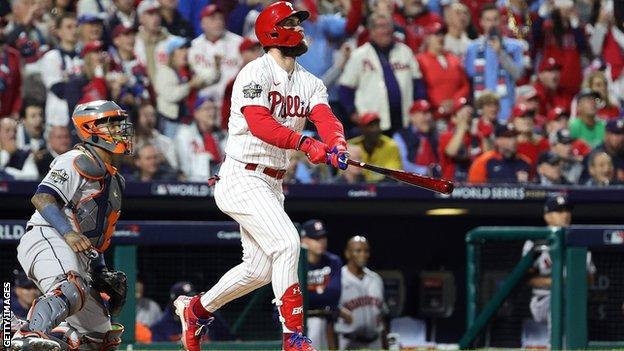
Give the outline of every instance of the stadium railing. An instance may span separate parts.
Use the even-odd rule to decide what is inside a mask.
[[[624,270],[621,266],[621,260],[624,249],[624,226],[602,225],[583,226],[576,225],[566,229],[551,229],[544,227],[479,227],[466,234],[467,252],[467,329],[459,344],[462,349],[474,347],[476,339],[488,328],[505,332],[505,328],[492,324],[511,325],[515,326],[516,339],[520,333],[517,320],[528,317],[527,287],[524,279],[539,250],[532,251],[520,258],[512,253],[521,253],[522,243],[526,240],[542,240],[552,259],[551,314],[550,348],[555,349],[616,349],[624,347],[624,313],[621,309],[624,298]],[[594,284],[588,285],[587,264],[587,251],[592,251],[592,257],[597,269],[597,277]],[[508,300],[516,307],[502,313],[501,305]],[[501,271],[507,272],[505,279],[492,273]],[[489,280],[495,280],[494,288],[487,289]],[[509,320],[516,319],[515,325]]]

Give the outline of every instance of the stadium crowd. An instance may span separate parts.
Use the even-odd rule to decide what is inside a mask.
[[[310,19],[302,23],[310,49],[298,61],[304,68],[322,79],[328,88],[330,105],[345,127],[352,159],[467,183],[523,183],[606,186],[624,182],[624,25],[622,9],[609,0],[296,0],[292,6],[311,12]],[[131,160],[120,160],[117,165],[130,181],[207,181],[223,161],[233,81],[241,67],[264,53],[252,32],[256,16],[271,0],[13,0],[0,3],[0,180],[37,180],[45,174],[55,156],[69,150],[77,139],[69,114],[78,103],[110,98],[129,111],[135,126],[135,154]],[[384,182],[384,177],[352,167],[339,174],[329,167],[310,164],[300,153],[293,153],[285,181],[293,184]]]

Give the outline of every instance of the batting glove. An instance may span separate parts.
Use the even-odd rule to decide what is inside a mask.
[[[329,164],[336,168],[343,170],[347,169],[348,165],[347,161],[349,157],[349,154],[345,146],[341,145],[337,145],[332,148],[330,152],[327,156],[327,164]]]
[[[304,136],[299,146],[299,150],[305,153],[309,160],[314,164],[319,164],[327,162],[329,147],[325,144],[313,138]]]

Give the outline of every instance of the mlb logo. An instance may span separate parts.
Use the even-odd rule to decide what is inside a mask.
[[[614,230],[612,231],[605,231],[604,234],[604,242],[605,244],[616,245],[620,245],[624,244],[624,230]]]

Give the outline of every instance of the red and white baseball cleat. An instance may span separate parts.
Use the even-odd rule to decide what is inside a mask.
[[[283,333],[283,351],[316,351],[311,344],[311,340],[300,331],[293,333]]]
[[[202,297],[199,295],[192,297],[181,295],[174,301],[174,305],[176,313],[180,318],[182,326],[182,336],[181,341],[186,351],[201,351],[201,338],[207,331],[207,326],[214,320],[214,316],[204,320],[196,317],[192,310],[191,306]]]

